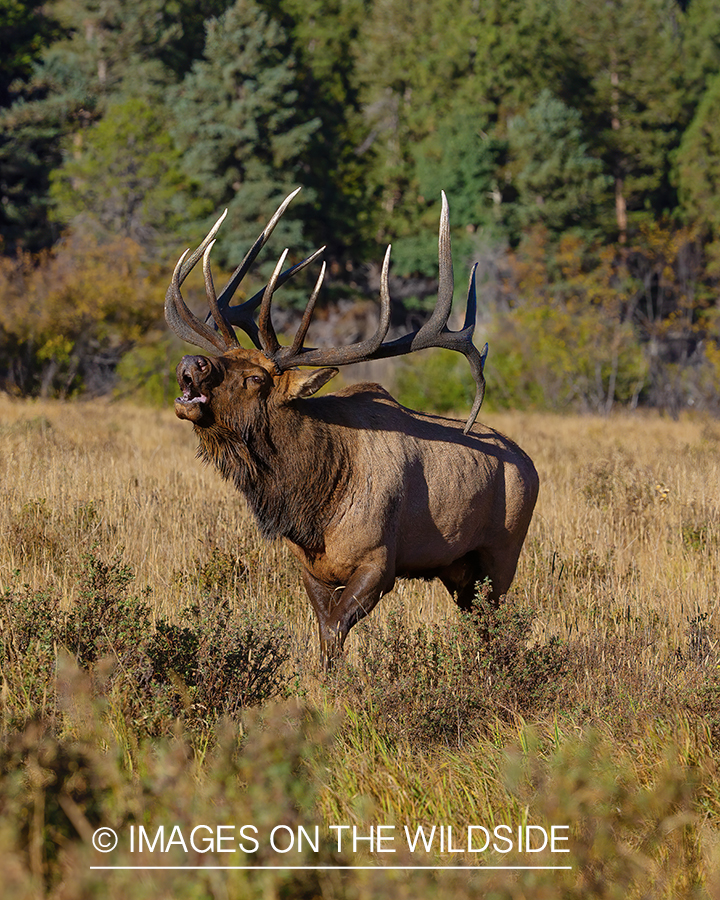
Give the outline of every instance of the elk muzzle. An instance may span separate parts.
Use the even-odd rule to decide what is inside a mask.
[[[178,418],[187,419],[195,423],[199,423],[208,411],[210,382],[212,373],[212,367],[210,361],[205,357],[201,356],[185,355],[176,368],[177,381],[183,393],[175,401],[175,412]]]

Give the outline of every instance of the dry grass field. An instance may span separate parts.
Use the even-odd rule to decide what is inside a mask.
[[[0,394],[0,583],[3,668],[0,768],[0,861],[11,897],[371,897],[395,896],[600,897],[720,897],[720,644],[720,422],[690,417],[675,421],[649,414],[604,418],[488,413],[483,421],[513,437],[533,458],[541,477],[540,497],[513,589],[498,613],[484,611],[492,639],[486,647],[438,584],[404,582],[349,636],[347,660],[327,679],[319,671],[315,623],[294,562],[282,546],[262,542],[238,495],[195,459],[194,436],[172,413],[121,404],[19,402]],[[395,856],[349,852],[331,841],[297,859],[306,865],[376,864],[453,866],[452,871],[269,870],[291,858],[261,850],[252,859],[266,869],[216,872],[96,872],[91,865],[138,862],[119,850],[110,862],[93,851],[90,838],[95,827],[235,821],[357,826],[452,826],[459,835],[470,825],[567,825],[569,854],[532,857],[570,870],[518,870],[528,854],[435,850],[421,857],[398,844]],[[515,865],[515,871],[457,869],[458,865]],[[162,860],[182,865],[189,859],[176,846]]]

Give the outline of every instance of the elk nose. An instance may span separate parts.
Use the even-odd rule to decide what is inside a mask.
[[[199,356],[187,355],[182,358],[176,369],[176,374],[179,385],[184,388],[188,387],[193,384],[210,371],[210,363],[205,357]]]

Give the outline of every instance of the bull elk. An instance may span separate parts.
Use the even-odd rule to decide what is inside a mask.
[[[283,272],[286,250],[266,287],[241,305],[229,305],[234,293],[297,190],[284,201],[218,297],[215,291],[208,258],[224,213],[197,249],[179,259],[166,295],[165,317],[178,336],[214,355],[184,356],[176,370],[182,394],[174,403],[177,417],[191,421],[199,441],[198,456],[212,465],[245,496],[265,538],[284,538],[302,566],[303,581],[318,621],[322,661],[327,666],[341,649],[352,626],[371,611],[399,578],[440,578],[462,610],[472,609],[476,582],[489,578],[494,602],[510,587],[538,494],[538,477],[531,459],[508,437],[474,422],[483,399],[486,346],[482,356],[472,342],[475,320],[475,269],[470,279],[464,328],[456,332],[447,327],[452,302],[453,282],[447,199],[443,193],[439,235],[439,276],[437,304],[429,320],[415,332],[386,342],[390,319],[389,246],[381,272],[380,323],[373,337],[343,348],[313,349],[303,346],[325,270],[324,263],[292,344],[281,347],[271,320],[272,297],[279,286],[321,254],[322,250]],[[392,357],[431,347],[451,348],[466,355],[476,383],[475,399],[467,424],[402,408],[378,383],[360,383],[320,397],[312,396],[346,364]],[[201,256],[210,316],[203,322],[187,308],[180,287]],[[233,327],[244,329],[257,349],[242,349]]]

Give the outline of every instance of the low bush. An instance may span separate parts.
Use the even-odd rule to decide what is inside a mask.
[[[4,706],[6,728],[39,714],[52,718],[56,713],[55,674],[59,652],[69,653],[78,666],[91,674],[98,692],[105,694],[140,735],[168,732],[179,717],[192,729],[207,729],[220,717],[286,695],[295,676],[290,665],[289,636],[283,626],[256,612],[237,609],[214,593],[200,593],[196,604],[182,612],[179,624],[160,618],[153,623],[148,599],[150,589],[134,590],[134,575],[119,557],[104,562],[96,551],[85,555],[78,601],[66,611],[52,592],[32,592],[24,587],[10,588],[0,600],[0,661],[4,674],[8,701]]]
[[[568,647],[555,637],[542,645],[531,638],[534,614],[505,599],[497,606],[487,600],[487,584],[479,588],[473,612],[449,619],[440,625],[424,625],[408,630],[401,609],[389,614],[385,626],[367,624],[359,629],[362,643],[359,666],[341,665],[334,686],[351,704],[372,712],[384,734],[432,744],[438,742],[462,744],[476,734],[488,717],[526,715],[551,707],[563,689],[568,667]]]

